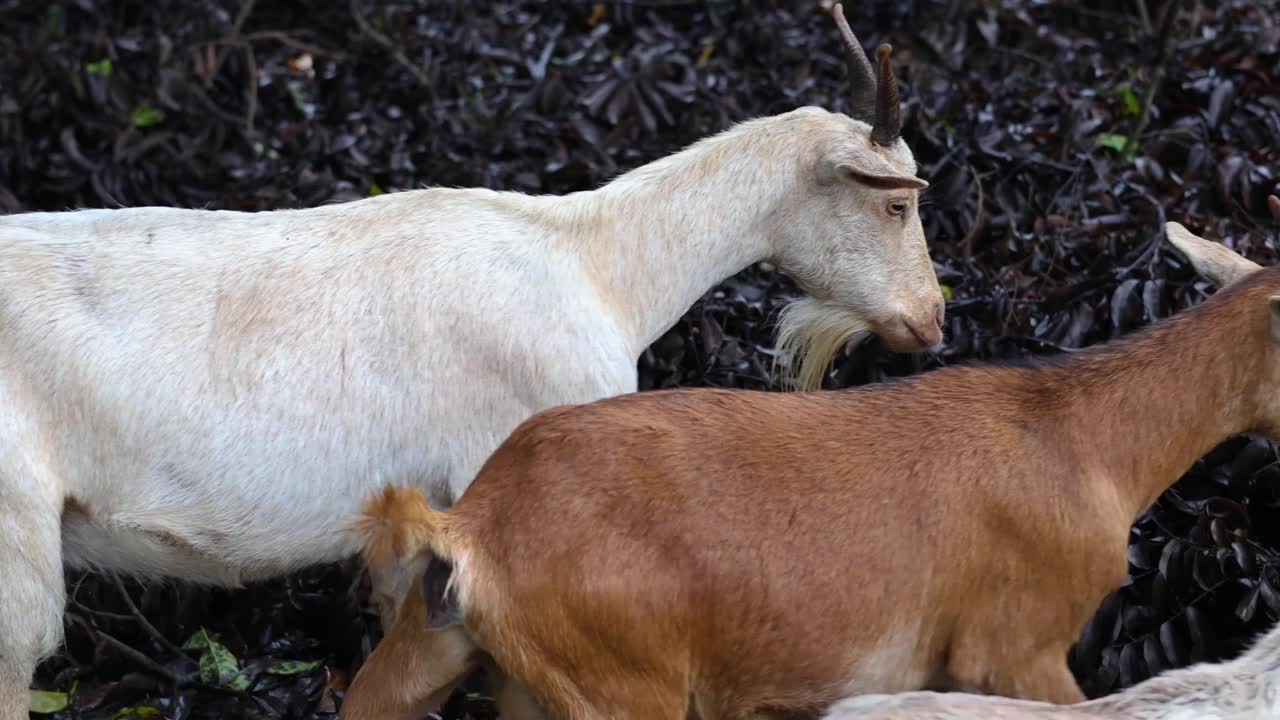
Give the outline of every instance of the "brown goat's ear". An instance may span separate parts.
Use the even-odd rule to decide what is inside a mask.
[[[1191,262],[1197,273],[1220,288],[1224,288],[1259,270],[1261,266],[1218,243],[1207,240],[1195,235],[1178,222],[1166,222],[1166,233],[1171,243]]]

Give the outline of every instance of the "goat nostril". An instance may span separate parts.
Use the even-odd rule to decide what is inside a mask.
[[[939,337],[938,339],[932,339],[927,336],[935,334],[929,331],[927,323],[924,325],[918,325],[914,322],[904,319],[902,322],[910,334],[915,340],[920,348],[927,348],[933,346],[940,339],[940,330],[936,332]]]

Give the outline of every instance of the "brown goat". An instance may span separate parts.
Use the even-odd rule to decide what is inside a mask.
[[[356,677],[342,714],[350,720],[416,717],[453,684],[490,657],[556,718],[815,717],[836,700],[859,693],[951,688],[1066,704],[1083,700],[1065,657],[1096,605],[1125,578],[1127,536],[1133,519],[1205,452],[1234,433],[1280,432],[1280,271],[1215,256],[1219,280],[1236,283],[1200,305],[1115,342],[1047,362],[946,368],[893,383],[841,391],[791,394],[703,389],[653,391],[546,411],[523,423],[491,457],[460,501],[447,513],[435,511],[414,490],[393,490],[369,505],[360,531],[372,572],[419,572],[425,605],[405,611]],[[1216,247],[1171,222],[1168,231],[1185,253]],[[405,673],[415,662],[431,670]]]

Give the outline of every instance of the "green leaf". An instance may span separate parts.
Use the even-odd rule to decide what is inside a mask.
[[[1096,137],[1097,144],[1103,147],[1109,148],[1121,154],[1126,162],[1132,162],[1136,157],[1139,150],[1138,143],[1134,142],[1131,147],[1128,136],[1123,134],[1103,133],[1099,133]]]
[[[126,708],[119,711],[112,715],[112,720],[118,720],[122,718],[138,718],[146,720],[163,720],[163,714],[156,708],[149,706],[133,706],[135,707]]]
[[[1141,110],[1138,99],[1132,88],[1128,84],[1114,88],[1113,93],[1121,97],[1124,109],[1126,114],[1136,116],[1140,114]]]
[[[225,684],[231,682],[240,672],[238,660],[228,649],[215,641],[207,652],[202,655],[199,662],[201,676],[209,683]]]
[[[182,649],[187,650],[198,650],[203,651],[208,649],[209,638],[206,630],[203,627],[183,643]]]
[[[157,124],[161,122],[165,119],[165,114],[161,111],[147,104],[143,104],[132,111],[131,116],[131,120],[134,126],[139,129],[149,127]]]
[[[58,712],[66,708],[69,703],[68,693],[39,690],[30,690],[30,712],[40,714],[50,714]]]
[[[230,679],[225,685],[227,687],[234,690],[243,691],[247,689],[251,684],[251,680],[248,674],[242,671]]]
[[[285,676],[302,674],[307,673],[313,670],[321,664],[321,660],[305,661],[291,661],[282,661],[273,665],[266,670],[267,674]]]
[[[1096,137],[1096,141],[1098,145],[1112,149],[1118,152],[1123,151],[1128,141],[1128,137],[1122,134],[1106,133],[1099,133]]]
[[[945,300],[949,301],[954,299],[954,291],[949,285],[943,284],[938,285]]]
[[[368,192],[368,196],[375,196],[380,195],[386,193],[376,182],[371,184]]]
[[[199,667],[201,677],[204,682],[239,689],[243,689],[248,686],[248,678],[244,678],[238,660],[235,655],[204,629],[202,628],[183,644],[183,649],[197,650],[201,652]],[[242,684],[241,687],[234,687],[233,684]]]
[[[103,58],[99,60],[85,65],[85,70],[91,75],[106,77],[110,76],[112,69],[112,61],[108,58]]]

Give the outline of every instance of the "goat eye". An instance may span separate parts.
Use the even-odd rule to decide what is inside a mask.
[[[887,213],[893,216],[899,216],[904,215],[907,210],[907,205],[906,201],[900,200],[889,201],[887,208]]]

